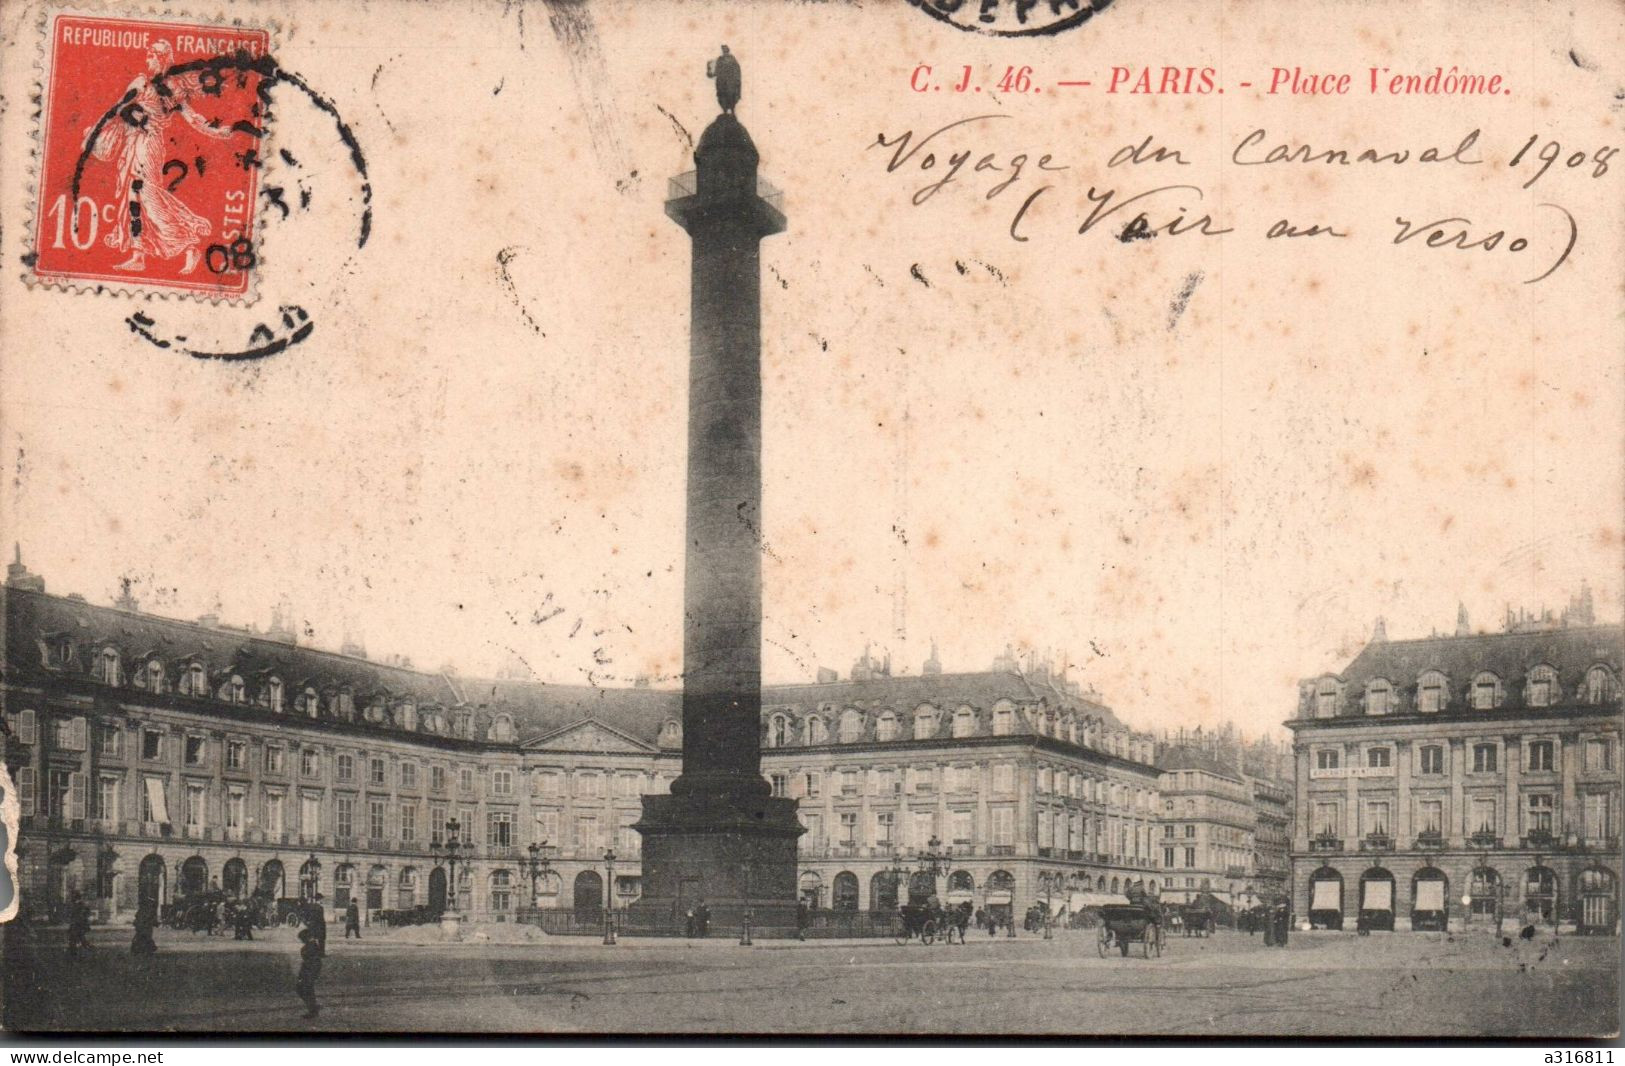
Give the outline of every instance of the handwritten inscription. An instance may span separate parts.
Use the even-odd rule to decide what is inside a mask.
[[[885,173],[921,182],[912,189],[909,202],[916,208],[959,186],[970,186],[981,199],[994,202],[1014,190],[1006,235],[1022,244],[1058,220],[1079,237],[1105,232],[1123,246],[1156,239],[1217,237],[1238,232],[1238,224],[1206,206],[1208,190],[1189,182],[1156,184],[1144,189],[1091,183],[1086,190],[1086,213],[1067,221],[1053,192],[1075,167],[1053,153],[990,148],[986,142],[1010,115],[982,114],[956,120],[921,135],[913,130],[879,135],[868,147],[887,150]],[[1521,231],[1462,212],[1395,218],[1391,246],[1443,254],[1472,252],[1528,260],[1533,266],[1526,285],[1547,279],[1568,260],[1580,237],[1580,221],[1561,204],[1541,203],[1544,214],[1520,215]],[[1379,170],[1402,168],[1478,168],[1492,165],[1482,129],[1471,129],[1450,144],[1316,144],[1254,128],[1243,134],[1223,161],[1235,167],[1302,167]],[[1569,147],[1533,134],[1503,166],[1531,175],[1520,185],[1527,190],[1557,165],[1593,180],[1607,176],[1617,147]],[[1104,170],[1191,166],[1187,153],[1148,135],[1114,149],[1104,160]],[[1355,229],[1339,218],[1285,218],[1276,213],[1256,231],[1265,240],[1348,239]]]

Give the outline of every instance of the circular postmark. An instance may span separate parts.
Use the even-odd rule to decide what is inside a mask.
[[[1111,5],[1114,0],[908,0],[912,5],[939,21],[961,30],[999,37],[1019,37],[1052,35],[1080,26]]]

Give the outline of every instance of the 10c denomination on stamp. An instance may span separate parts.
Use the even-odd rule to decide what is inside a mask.
[[[238,299],[249,293],[255,258],[255,209],[268,103],[256,64],[267,56],[269,33],[253,27],[97,17],[60,13],[50,18],[42,106],[42,131],[32,244],[28,258],[33,278],[46,283],[91,282],[117,289],[185,291],[215,298]]]

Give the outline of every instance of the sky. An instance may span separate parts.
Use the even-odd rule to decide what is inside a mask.
[[[246,308],[25,287],[15,272],[0,280],[0,432],[10,468],[0,516],[50,590],[109,603],[126,577],[147,611],[263,626],[285,601],[314,646],[360,639],[371,653],[480,676],[518,663],[549,682],[677,684],[680,674],[688,247],[661,205],[716,104],[703,66],[726,40],[745,68],[740,116],[762,153],[762,174],[784,191],[790,230],[763,244],[764,672],[768,681],[809,680],[820,665],[846,672],[867,644],[915,673],[935,642],[946,670],[984,669],[1007,644],[1049,655],[1139,729],[1234,723],[1274,734],[1295,709],[1297,679],[1340,667],[1383,617],[1393,639],[1453,629],[1459,602],[1477,627],[1496,628],[1505,605],[1558,608],[1588,580],[1604,619],[1621,617],[1620,175],[1559,170],[1527,191],[1501,167],[1530,129],[1578,145],[1618,132],[1602,77],[1557,57],[1596,26],[1513,13],[1503,35],[1468,35],[1460,4],[1427,2],[1401,27],[1352,5],[1310,41],[1261,5],[1192,3],[1177,62],[1244,76],[1281,60],[1348,65],[1350,46],[1422,70],[1443,47],[1517,86],[1507,101],[1109,97],[1096,93],[968,102],[907,89],[917,63],[998,72],[1019,59],[1041,84],[1166,52],[1162,24],[1129,4],[1060,37],[1014,43],[952,32],[906,5],[597,4],[585,25],[544,5],[292,4],[276,14],[280,60],[333,103],[365,150],[374,200],[370,240],[355,248],[360,182],[327,117],[289,93],[272,134],[300,163],[270,165],[264,180],[314,190],[309,209],[265,227],[259,304]],[[1536,286],[1492,256],[1393,249],[1389,217],[1468,214],[1544,232],[1552,200],[1584,222],[1571,262]],[[1240,169],[1222,162],[1253,127],[1322,144],[1452,145],[1478,127],[1489,163],[1475,170]],[[1074,232],[1092,186],[1139,190],[1174,181],[1196,185],[1236,234],[1133,242]],[[872,145],[983,113],[960,143],[1000,158],[1049,152],[1071,169],[1051,178],[1029,167],[1009,190],[974,172],[914,205],[930,175]],[[170,332],[227,343],[294,302],[316,322],[309,341],[257,363],[196,360],[142,342],[125,319],[139,308]],[[1354,236],[1284,248],[1258,236],[1272,219],[1330,217]],[[1188,166],[1106,168],[1110,152],[1148,136],[1183,149]],[[21,188],[30,115],[0,114],[4,188]],[[1007,230],[1021,197],[1048,182],[1020,243]],[[4,254],[21,254],[27,234],[8,228]],[[12,63],[4,95],[27,95]]]

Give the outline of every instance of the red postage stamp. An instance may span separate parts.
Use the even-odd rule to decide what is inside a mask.
[[[43,119],[31,262],[33,276],[44,282],[86,281],[118,288],[182,291],[231,300],[248,294],[255,264],[255,210],[268,104],[263,88],[269,32],[251,27],[95,17],[58,13],[51,18],[42,101]]]

